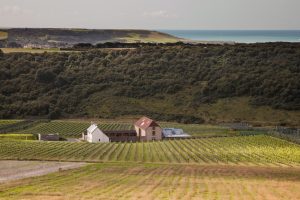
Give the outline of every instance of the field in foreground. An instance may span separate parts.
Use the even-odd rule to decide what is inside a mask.
[[[257,165],[291,165],[295,166],[300,164],[300,146],[280,139],[262,135],[256,136],[245,136],[216,138],[194,139],[137,143],[89,143],[81,142],[77,143],[63,142],[49,142],[27,141],[0,141],[0,159],[25,160],[46,160],[79,161],[86,161],[97,162],[101,161],[134,162],[161,163],[181,163],[210,164]]]
[[[129,164],[102,164],[89,165],[83,168],[59,172],[40,177],[11,182],[4,184],[0,184],[0,199],[24,199],[28,200],[43,199],[53,199],[57,200],[72,199],[180,199],[220,199],[224,200],[228,199],[245,200],[251,199],[255,200],[266,199],[264,200],[283,199],[300,199],[300,168],[280,167],[257,167],[235,166],[218,166],[214,165],[206,166],[182,165]]]
[[[84,163],[58,162],[36,161],[1,161],[0,159],[0,183],[3,183],[8,181],[26,178],[30,177],[39,176],[59,171],[59,170],[63,170],[72,169],[86,165]]]

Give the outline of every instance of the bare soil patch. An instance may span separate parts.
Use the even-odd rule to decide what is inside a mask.
[[[26,178],[31,177],[40,176],[51,173],[64,170],[72,169],[84,166],[86,164],[85,163],[63,162],[57,162],[35,161],[0,161],[0,183],[3,183],[8,181]]]

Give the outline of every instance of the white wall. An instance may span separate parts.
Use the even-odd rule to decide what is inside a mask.
[[[110,142],[108,137],[98,128],[96,128],[92,133],[88,133],[87,136],[87,141],[91,143],[104,142]]]

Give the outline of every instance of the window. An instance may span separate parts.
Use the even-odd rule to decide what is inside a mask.
[[[155,136],[155,127],[152,127],[152,136]]]

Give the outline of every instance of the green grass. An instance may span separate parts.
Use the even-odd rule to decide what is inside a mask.
[[[119,38],[116,39],[127,41],[125,42],[132,43],[138,42],[151,43],[174,43],[180,41],[180,39],[173,37],[165,35],[160,34],[162,33],[154,32],[150,32],[147,36],[136,33],[131,33],[126,36]]]
[[[45,49],[40,49],[24,48],[1,48],[1,50],[5,53],[42,53],[47,52],[51,53],[60,52],[69,52],[67,51],[61,51],[61,50],[57,48]]]
[[[8,134],[0,134],[0,140],[34,140],[37,138],[32,134],[18,134],[10,133]]]
[[[0,40],[4,40],[7,39],[8,35],[8,33],[3,31],[0,31]]]
[[[263,167],[219,166],[170,165],[148,164],[125,164],[103,163],[89,165],[78,169],[57,172],[49,175],[0,184],[0,199],[10,200],[29,199],[27,200],[55,199],[59,200],[68,199],[94,200],[103,199],[185,199],[189,200],[206,199],[242,199],[246,200],[261,199],[300,199],[300,168],[274,167],[267,168]]]
[[[106,101],[99,101],[102,99],[97,99],[90,102],[90,110],[87,111],[92,116],[98,113],[105,113],[108,117],[111,112],[116,113],[125,109],[123,108],[134,110],[148,110],[149,105],[151,105],[151,111],[155,113],[171,114],[196,116],[205,119],[206,123],[218,123],[240,121],[246,121],[252,124],[255,124],[263,126],[275,126],[281,123],[285,123],[289,126],[295,126],[300,124],[300,111],[295,111],[278,109],[274,109],[269,106],[250,106],[250,98],[246,97],[237,97],[220,99],[213,103],[199,105],[196,110],[192,107],[184,103],[191,101],[189,94],[193,92],[188,90],[186,91],[179,92],[176,97],[170,95],[163,98],[149,98],[137,99],[122,97],[117,98],[119,99],[110,98]]]
[[[256,136],[245,136],[218,138],[210,138],[181,140],[152,142],[144,143],[102,143],[92,144],[88,143],[52,142],[24,141],[0,141],[0,159],[49,160],[80,161],[92,161],[96,162],[103,161],[162,163],[173,163],[218,164],[220,163],[225,164],[266,165],[270,164],[275,165],[300,165],[300,146],[280,139],[262,135]]]

